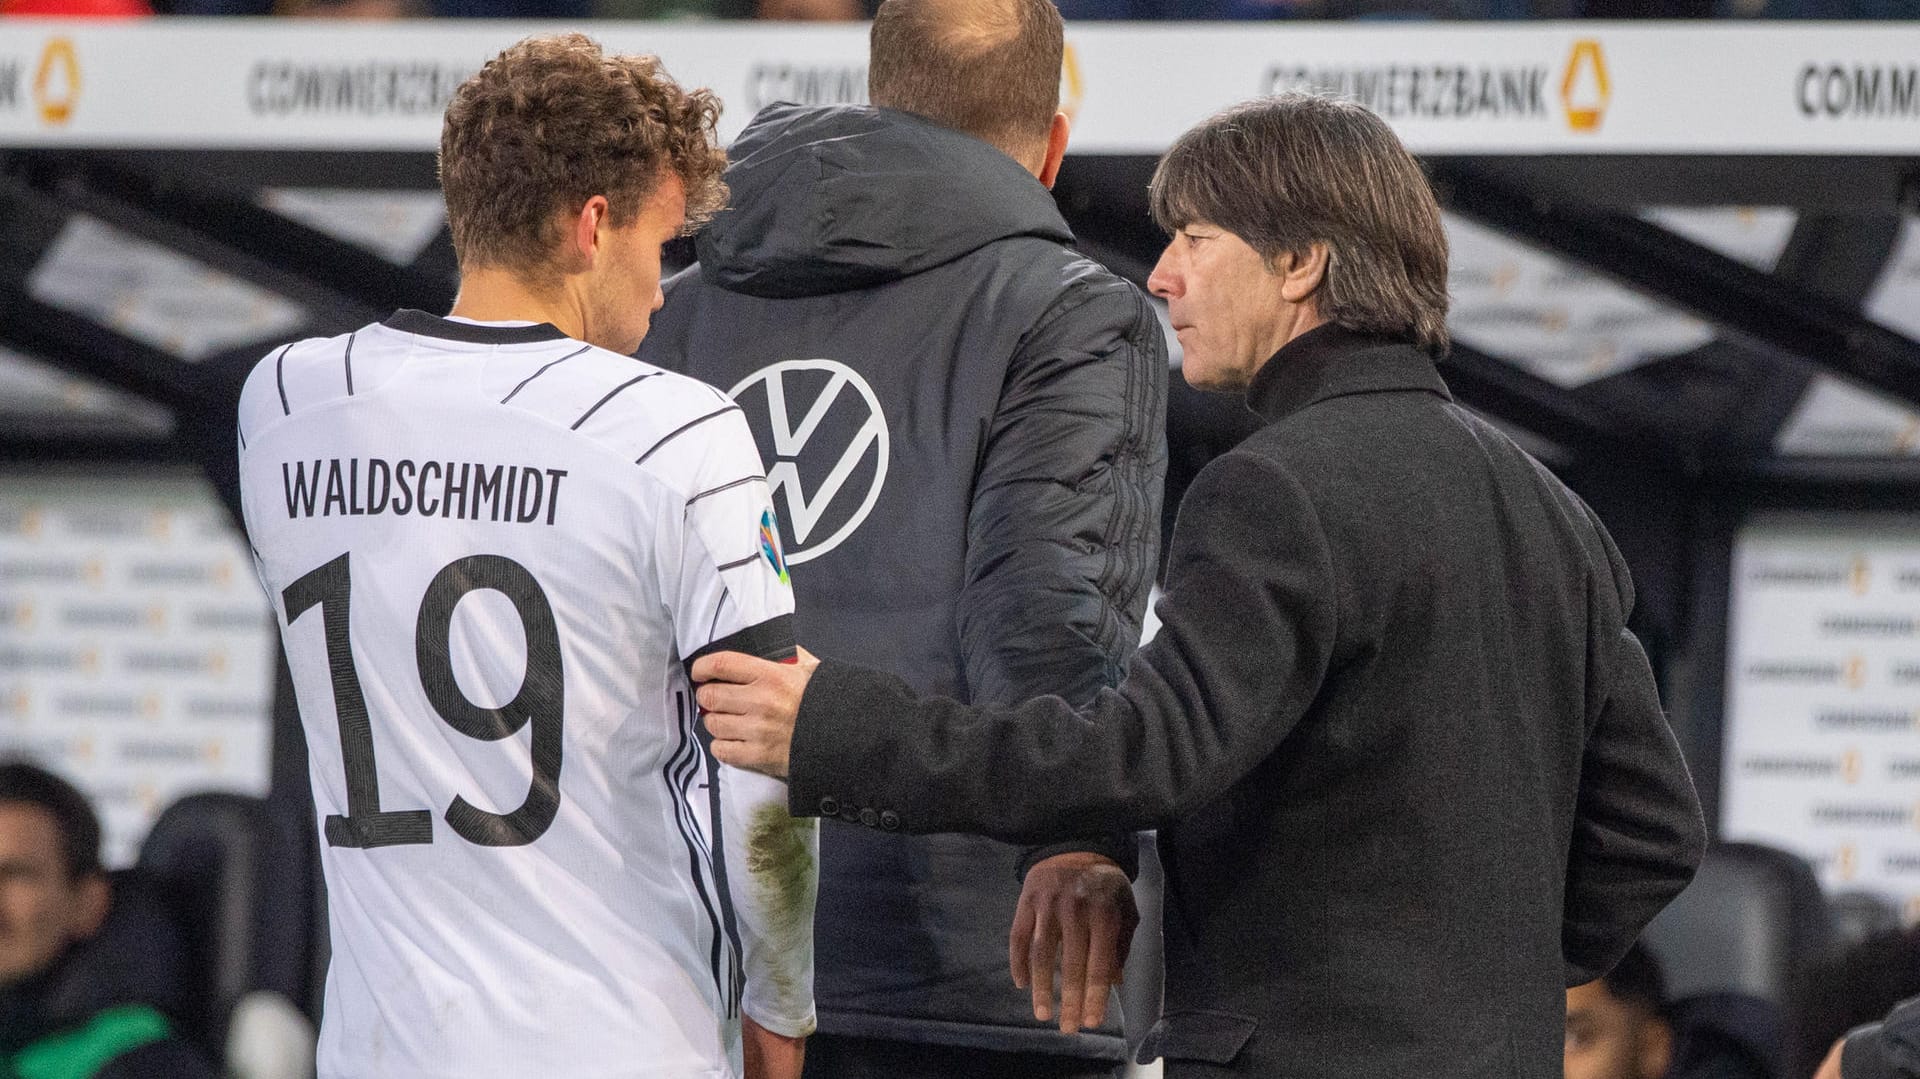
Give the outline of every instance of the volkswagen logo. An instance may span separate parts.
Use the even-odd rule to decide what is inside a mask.
[[[884,486],[889,458],[889,432],[879,400],[867,382],[848,366],[826,358],[777,362],[748,376],[728,392],[743,409],[756,437],[780,520],[787,563],[796,566],[831,551],[853,534],[870,514]]]

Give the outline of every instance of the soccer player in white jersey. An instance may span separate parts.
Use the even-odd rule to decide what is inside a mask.
[[[815,832],[787,817],[785,785],[717,765],[704,746],[686,673],[694,657],[722,648],[792,657],[791,596],[769,495],[747,424],[724,394],[630,359],[659,304],[660,245],[724,201],[712,95],[678,88],[651,57],[605,55],[587,37],[532,37],[502,53],[458,89],[446,113],[439,162],[462,286],[449,318],[409,310],[341,337],[303,340],[271,352],[250,375],[240,405],[242,501],[262,580],[277,610],[308,746],[333,936],[318,1063],[321,1079],[592,1079],[796,1076],[814,1016],[811,989]]]

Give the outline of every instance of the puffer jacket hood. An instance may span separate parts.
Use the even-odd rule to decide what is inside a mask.
[[[905,112],[864,106],[823,107],[776,104],[761,111],[733,144],[726,180],[731,189],[730,204],[700,233],[695,249],[707,281],[727,290],[771,299],[821,295],[873,287],[942,265],[1004,238],[1027,235],[1070,244],[1073,237],[1047,190],[1019,164],[989,144]]]

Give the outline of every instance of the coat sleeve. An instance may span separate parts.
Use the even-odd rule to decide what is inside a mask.
[[[1562,946],[1568,987],[1606,975],[1631,946],[1647,923],[1690,882],[1703,856],[1707,837],[1700,806],[1688,770],[1659,701],[1651,668],[1641,645],[1625,624],[1632,602],[1632,586],[1623,560],[1598,522],[1593,522],[1608,565],[1608,574],[1592,580],[1591,650],[1590,731],[1583,753],[1563,903]]]
[[[1898,1005],[1883,1022],[1856,1029],[1847,1036],[1841,1059],[1841,1079],[1920,1079],[1920,996]]]
[[[800,813],[870,809],[911,832],[972,831],[1020,842],[1041,842],[1079,834],[1160,826],[1217,796],[1274,752],[1311,703],[1327,669],[1335,632],[1335,588],[1330,554],[1304,489],[1275,463],[1236,451],[1208,465],[1189,492],[1176,530],[1158,637],[1135,656],[1119,690],[1105,689],[1083,710],[1056,695],[1009,707],[967,707],[948,699],[918,700],[898,678],[832,662],[819,666],[803,698],[790,760],[791,805]]]
[[[968,517],[965,575],[956,615],[968,695],[975,704],[1009,704],[1051,692],[1079,706],[1119,681],[1139,641],[1145,604],[1157,564],[1160,512],[1166,462],[1164,423],[1167,370],[1164,338],[1149,304],[1133,285],[1083,261],[1059,299],[1025,337],[1009,366],[999,403],[979,456]],[[1106,854],[1134,874],[1138,846],[1130,833],[1082,837],[1024,853],[1021,872],[1043,858],[1072,849]]]

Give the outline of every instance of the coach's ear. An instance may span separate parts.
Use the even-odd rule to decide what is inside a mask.
[[[1298,304],[1305,302],[1317,292],[1325,281],[1330,264],[1330,247],[1326,242],[1315,241],[1301,251],[1283,253],[1272,260],[1271,268],[1281,279],[1281,295],[1288,303]]]

